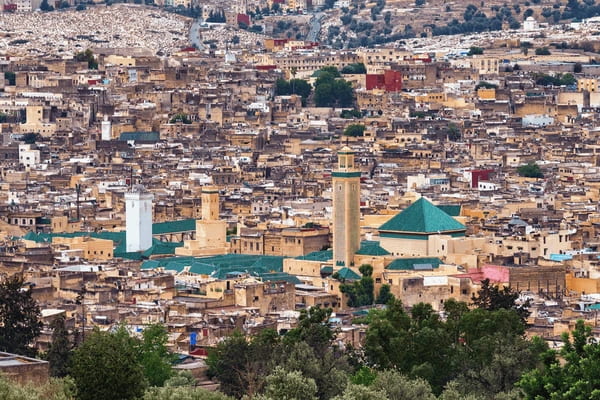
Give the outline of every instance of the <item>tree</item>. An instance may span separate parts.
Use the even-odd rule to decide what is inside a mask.
[[[421,7],[421,6],[425,5],[426,0],[415,0],[415,4],[417,7]]]
[[[216,377],[220,383],[220,389],[226,394],[238,398],[246,395],[253,397],[262,391],[265,383],[265,377],[271,373],[273,365],[271,361],[274,354],[277,354],[280,343],[279,337],[275,331],[268,329],[262,331],[248,340],[238,331],[217,345],[215,349],[210,352],[207,361],[209,368],[208,373],[209,377]]]
[[[182,113],[176,113],[169,121],[169,123],[172,124],[179,122],[183,123],[184,124],[192,124],[192,122],[186,114]]]
[[[83,11],[87,9],[86,5],[82,3],[80,4],[78,4],[76,8],[76,11]]]
[[[14,86],[16,83],[16,75],[14,72],[8,71],[4,73],[4,78],[9,86]]]
[[[448,124],[447,136],[449,141],[455,141],[460,140],[461,136],[461,132],[457,125],[453,123]]]
[[[383,284],[380,289],[379,293],[375,302],[377,304],[386,304],[391,300],[395,297],[394,296],[391,292],[390,286],[386,284]]]
[[[74,400],[73,386],[71,380],[67,378],[63,379],[58,379],[52,378],[46,383],[42,385],[38,385],[34,386],[29,384],[25,385],[15,383],[6,378],[4,375],[0,374],[0,398],[4,400]]]
[[[468,53],[468,56],[476,55],[480,55],[484,54],[484,49],[480,47],[475,46],[471,46]]]
[[[365,63],[355,63],[347,65],[341,71],[342,74],[366,74],[366,68],[364,64]]]
[[[340,112],[340,117],[345,119],[362,118],[362,114],[359,110],[353,109],[351,110],[342,110],[341,114]]]
[[[159,323],[146,327],[142,333],[142,340],[139,347],[140,354],[139,359],[144,371],[144,374],[150,386],[163,386],[166,380],[170,378],[173,374],[172,369],[172,364],[175,360],[174,356],[168,350],[166,346],[168,339],[168,333],[165,327]]]
[[[391,370],[386,370],[378,374],[371,387],[378,391],[384,392],[389,400],[417,399],[424,400],[435,400],[436,398],[432,391],[431,386],[424,380],[419,378],[415,379],[411,379],[397,371]]]
[[[493,311],[503,309],[516,311],[521,317],[526,318],[530,313],[525,309],[529,304],[519,306],[515,303],[519,296],[519,293],[505,286],[501,289],[496,285],[491,284],[489,279],[486,279],[481,282],[481,288],[478,290],[477,295],[473,294],[472,299],[473,305],[478,308],[490,311]]]
[[[362,275],[361,279],[350,284],[343,283],[340,287],[341,292],[348,296],[348,307],[358,307],[370,305],[374,304],[374,282],[372,276],[373,269],[371,265],[363,264],[358,268]]]
[[[517,168],[517,172],[520,176],[532,178],[543,178],[544,176],[540,168],[536,163],[532,162],[529,163],[524,165],[522,165]]]
[[[524,392],[526,400],[549,399],[599,399],[600,375],[598,360],[600,357],[600,346],[592,336],[591,328],[586,326],[582,320],[578,320],[571,337],[566,332],[562,336],[565,344],[559,353],[549,350],[542,354],[542,365],[536,369],[524,374],[518,385]],[[564,361],[558,360],[558,353]]]
[[[19,275],[13,275],[0,283],[0,351],[26,355],[32,355],[34,352],[29,346],[34,339],[40,334],[42,325],[39,319],[40,315],[40,311],[36,302],[31,295],[31,288],[24,289],[24,283],[23,278]]]
[[[336,397],[332,400],[388,400],[388,398],[385,393],[385,392],[361,385],[349,384],[342,395]]]
[[[42,0],[42,2],[40,4],[40,10],[46,12],[53,11],[54,9],[54,7],[50,5],[49,6],[48,0]]]
[[[330,345],[324,348],[312,347],[304,341],[293,341],[285,340],[283,351],[278,354],[274,361],[281,366],[287,371],[300,371],[305,378],[313,379],[317,386],[317,397],[320,399],[329,399],[342,393],[347,384],[348,376],[350,369],[346,355]]]
[[[580,63],[575,63],[574,65],[573,72],[576,73],[581,73],[582,71],[582,64]]]
[[[386,25],[390,25],[391,21],[391,13],[392,12],[388,11],[384,14],[384,21]]]
[[[80,52],[75,54],[75,59],[82,62],[84,61],[88,63],[88,69],[98,69],[98,64],[95,58],[93,52],[89,49],[84,50],[86,51]]]
[[[547,47],[536,48],[535,53],[537,55],[550,55],[551,53]]]
[[[128,334],[124,327],[120,327],[113,333],[96,330],[74,351],[70,373],[75,381],[79,400],[90,400],[105,399],[124,400],[140,398],[143,394],[147,384],[142,365],[138,361],[139,354],[138,350],[139,342]]]
[[[350,124],[345,128],[343,133],[345,136],[354,137],[361,137],[363,136],[366,129],[365,125],[361,124]]]
[[[276,367],[272,373],[266,379],[266,385],[264,394],[254,397],[258,400],[316,400],[317,386],[313,379],[304,377],[300,371],[287,371],[281,367]]]
[[[188,386],[184,386],[180,387],[174,387],[152,388],[145,392],[143,400],[232,400],[234,399],[219,392],[210,391],[200,388],[196,388]]]
[[[52,335],[52,340],[46,358],[50,365],[50,375],[56,377],[63,377],[68,375],[68,368],[72,352],[72,345],[69,339],[69,333],[66,327],[64,315],[52,320],[51,327],[53,332]]]

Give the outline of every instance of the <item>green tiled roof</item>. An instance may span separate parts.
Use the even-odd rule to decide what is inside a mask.
[[[360,280],[361,276],[357,274],[352,270],[350,268],[344,267],[337,271],[338,274],[340,279],[347,280]]]
[[[362,241],[360,249],[355,253],[360,255],[379,256],[384,256],[390,254],[388,251],[381,247],[378,241]]]
[[[419,269],[418,265],[425,265],[430,264],[434,269],[438,268],[442,261],[438,258],[432,257],[425,257],[421,258],[403,258],[397,259],[390,263],[385,269],[392,270],[412,270]],[[417,268],[414,267],[417,266]]]
[[[333,259],[333,251],[331,250],[325,250],[323,251],[316,251],[303,256],[296,257],[296,259],[302,260],[317,261],[328,261]]]
[[[296,276],[285,273],[267,273],[265,274],[261,274],[260,276],[262,280],[266,282],[269,281],[285,281],[296,285],[298,284],[302,284],[302,283]]]
[[[157,235],[164,234],[181,232],[190,231],[196,231],[196,219],[183,219],[185,220],[180,220],[157,223],[153,223],[152,229],[153,235]]]
[[[321,274],[332,274],[333,272],[333,267],[331,266],[325,266],[321,268],[320,271]]]
[[[379,231],[384,231],[418,233],[422,234],[453,231],[465,231],[466,227],[424,198],[422,197],[407,208],[379,227]]]
[[[144,257],[149,257],[153,255],[167,255],[174,254],[176,248],[184,244],[180,242],[162,242],[153,238],[153,246],[143,252],[126,252],[126,232],[121,232],[85,232],[63,233],[38,233],[28,232],[23,238],[27,240],[31,240],[40,243],[50,243],[54,237],[72,238],[77,237],[90,237],[99,239],[112,240],[114,245],[114,249],[113,254],[115,258],[123,258],[135,260],[140,260]]]
[[[443,211],[447,214],[453,217],[455,217],[460,216],[461,210],[461,205],[447,204],[449,205],[437,205],[437,209],[438,208]]]
[[[156,142],[160,140],[160,136],[159,132],[145,132],[135,131],[133,132],[122,132],[119,138],[119,141],[131,141],[129,140],[137,141],[152,142]]]

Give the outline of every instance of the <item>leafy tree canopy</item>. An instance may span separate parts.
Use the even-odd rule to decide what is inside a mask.
[[[345,128],[343,133],[345,136],[356,137],[361,137],[363,136],[366,129],[365,125],[361,124],[350,124]]]
[[[522,165],[517,168],[517,172],[520,176],[532,178],[543,178],[544,176],[540,168],[536,163],[532,162],[530,162],[530,163]]]
[[[40,321],[40,311],[36,302],[32,297],[30,288],[24,289],[24,283],[23,278],[19,275],[14,275],[0,282],[0,351],[25,355],[32,355],[34,352],[29,346],[34,339],[40,334],[42,325]]]

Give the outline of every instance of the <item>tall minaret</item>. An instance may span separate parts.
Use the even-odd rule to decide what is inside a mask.
[[[332,173],[333,183],[333,247],[334,269],[338,269],[342,267],[353,267],[355,253],[360,249],[360,180],[361,172],[355,168],[355,154],[349,147],[345,146],[338,153],[338,162],[337,169]]]
[[[126,211],[126,252],[133,252],[144,251],[152,247],[152,203],[153,197],[152,193],[147,192],[145,188],[139,184],[133,187],[131,192],[125,193]]]
[[[213,186],[203,186],[201,193],[202,203],[201,201],[202,220],[207,220],[214,221],[219,220],[219,192],[217,187]]]

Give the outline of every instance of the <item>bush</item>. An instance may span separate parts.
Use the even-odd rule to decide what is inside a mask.
[[[535,53],[537,55],[550,55],[551,53],[547,47],[536,48]]]
[[[529,162],[528,164],[522,165],[519,167],[517,169],[518,174],[523,177],[536,178],[543,178],[544,176],[540,168],[537,164],[533,162]]]
[[[364,136],[364,131],[365,133],[366,128],[364,125],[360,124],[351,124],[346,127],[343,134],[346,136],[355,137],[360,137]]]

